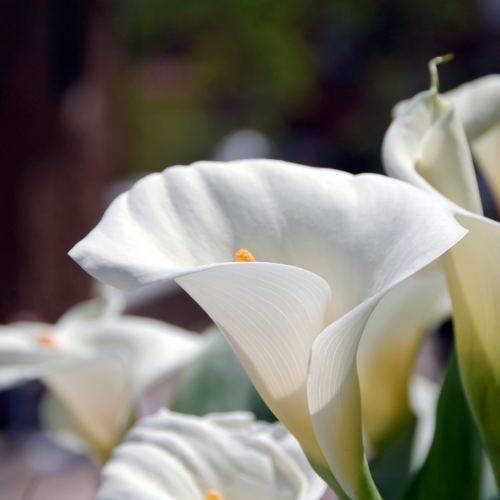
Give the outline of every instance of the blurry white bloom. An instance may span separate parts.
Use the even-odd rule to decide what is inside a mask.
[[[390,290],[443,254],[467,232],[455,221],[445,205],[411,186],[378,175],[353,176],[347,173],[267,160],[251,160],[228,163],[198,163],[188,167],[173,167],[145,178],[113,203],[98,226],[69,253],[94,277],[119,287],[130,289],[173,278],[210,314],[232,346],[264,400],[279,419],[298,440],[315,469],[326,479],[342,498],[379,498],[370,476],[362,444],[360,397],[356,362],[357,347],[366,324],[378,303]]]
[[[436,195],[440,199],[446,202],[461,225],[469,230],[469,234],[442,258],[453,305],[453,315],[456,345],[461,376],[474,414],[479,424],[498,482],[500,482],[500,427],[498,423],[500,408],[500,339],[498,328],[500,321],[500,224],[482,216],[482,208],[470,150],[462,121],[467,122],[471,140],[486,130],[498,117],[500,95],[492,89],[499,83],[495,78],[481,83],[482,92],[463,94],[465,87],[450,96],[460,102],[460,117],[452,102],[441,98],[435,85],[428,91],[420,93],[399,109],[399,114],[388,129],[383,146],[383,162],[389,175],[406,181]]]
[[[63,315],[55,325],[32,322],[20,322],[0,327],[0,388],[6,388],[34,378],[40,378],[47,387],[55,393],[77,425],[80,433],[99,458],[105,458],[121,438],[122,434],[130,423],[131,413],[140,395],[156,383],[174,374],[194,357],[201,347],[202,337],[156,320],[122,315],[123,300],[119,291],[108,288],[99,298],[79,304]]]
[[[418,420],[417,421],[410,460],[410,468],[411,472],[417,471],[422,466],[426,459],[432,444],[435,432],[437,407],[440,391],[440,385],[420,375],[416,375],[411,379],[409,391],[409,396],[411,408]]]
[[[255,421],[253,414],[242,412],[211,414],[201,417],[180,414],[163,409],[156,414],[140,421],[127,435],[123,443],[115,449],[111,459],[102,471],[103,481],[96,500],[142,500],[146,499],[193,500],[320,500],[326,489],[326,485],[313,471],[296,440],[278,423],[273,424]]]

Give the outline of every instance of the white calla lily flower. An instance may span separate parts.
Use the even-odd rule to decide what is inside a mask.
[[[280,423],[257,422],[252,413],[234,412],[207,415],[200,417],[171,412],[164,409],[154,415],[141,420],[127,435],[123,443],[114,450],[111,459],[102,471],[102,485],[97,495],[97,500],[142,500],[146,498],[161,500],[298,500],[319,500],[326,491],[327,486],[312,469],[296,440]]]
[[[462,124],[476,163],[492,190],[497,206],[500,207],[500,75],[492,74],[461,85],[454,89],[440,95],[442,101],[454,103],[455,111]],[[408,104],[409,100],[400,102],[396,105],[393,112],[394,116],[398,116]]]
[[[343,499],[379,498],[368,469],[362,443],[360,395],[356,365],[357,348],[368,319],[382,298],[400,283],[435,260],[467,233],[453,218],[445,205],[411,186],[378,175],[353,176],[347,173],[268,160],[251,160],[225,163],[200,162],[188,167],[173,167],[143,179],[113,203],[98,226],[69,253],[92,276],[116,286],[130,289],[173,278],[210,314],[235,351],[267,405],[298,440],[312,464]],[[232,262],[235,257],[248,262]]]
[[[56,395],[75,422],[82,436],[99,459],[105,459],[113,447],[119,443],[131,417],[131,413],[139,397],[156,383],[175,374],[197,354],[202,346],[203,340],[200,336],[156,320],[121,315],[124,304],[121,292],[107,288],[101,297],[78,305],[71,309],[54,325],[32,322],[20,322],[0,327],[0,388],[8,388],[31,379],[39,378]]]
[[[469,234],[442,258],[453,305],[453,314],[457,354],[462,378],[471,407],[478,423],[499,483],[500,479],[500,431],[497,420],[500,413],[500,340],[498,333],[500,314],[500,224],[482,216],[478,187],[466,134],[453,102],[438,95],[437,85],[433,85],[429,91],[420,93],[399,109],[399,113],[389,128],[383,143],[383,161],[388,174],[434,193],[441,199],[447,201],[458,222],[469,230]],[[485,129],[475,118],[471,118],[469,128],[479,133]],[[484,102],[477,109],[478,116],[488,108]],[[496,105],[493,99],[492,108]]]

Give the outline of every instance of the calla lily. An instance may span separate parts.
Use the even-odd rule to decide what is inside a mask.
[[[31,322],[14,323],[0,328],[0,388],[7,388],[28,380],[38,378],[56,395],[77,425],[78,429],[98,459],[104,460],[115,445],[119,443],[129,421],[133,408],[141,394],[156,383],[175,374],[199,352],[203,339],[199,336],[156,320],[121,315],[124,303],[121,297],[121,292],[107,288],[101,297],[78,305],[71,309],[54,325]]]
[[[299,442],[314,468],[325,478],[341,498],[361,499],[379,498],[368,469],[362,443],[360,397],[356,363],[357,348],[367,321],[382,298],[400,283],[439,257],[466,233],[441,202],[403,183],[373,174],[354,176],[346,173],[267,160],[252,160],[227,163],[200,162],[188,167],[174,167],[146,177],[112,204],[97,227],[69,253],[73,258],[97,279],[128,289],[174,278],[209,314],[227,338],[266,403]]]
[[[156,414],[140,421],[128,434],[123,443],[115,449],[111,459],[102,471],[102,485],[97,495],[97,500],[141,500],[148,498],[171,500],[252,500],[257,498],[263,500],[319,500],[325,492],[327,486],[312,470],[298,443],[282,425],[255,421],[253,414],[242,412],[211,414],[201,417],[179,414],[163,409]]]
[[[492,190],[497,205],[500,209],[500,75],[492,74],[461,85],[455,89],[441,95],[441,99],[454,104],[456,113],[462,124],[475,160]],[[409,101],[403,101],[395,107],[394,112],[396,116],[406,107]]]
[[[383,146],[383,161],[389,175],[404,180],[429,192],[446,201],[459,223],[471,232],[442,258],[453,305],[453,314],[457,352],[461,374],[467,395],[480,429],[496,474],[497,482],[500,483],[500,430],[497,423],[500,410],[500,338],[497,331],[500,320],[500,224],[482,216],[482,209],[470,151],[464,127],[452,101],[440,98],[437,88],[437,74],[434,61],[431,66],[434,83],[429,91],[420,93],[400,109],[400,113],[388,129]]]

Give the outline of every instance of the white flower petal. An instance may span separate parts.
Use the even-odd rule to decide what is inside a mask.
[[[461,121],[475,159],[493,192],[498,206],[500,203],[500,75],[489,75],[462,85],[440,96],[443,100],[454,104],[458,117]],[[393,110],[394,118],[402,114],[411,101],[405,100],[397,104]]]
[[[369,477],[359,473],[363,470],[368,474],[362,444],[360,394],[356,366],[356,356],[359,343],[367,322],[378,302],[392,289],[407,278],[439,257],[457,241],[453,232],[443,239],[442,230],[447,211],[444,205],[412,207],[413,202],[418,203],[417,199],[411,201],[409,192],[405,205],[399,202],[399,218],[392,222],[390,236],[380,227],[378,236],[385,248],[397,248],[397,253],[388,252],[393,256],[390,266],[380,266],[373,270],[376,277],[370,297],[349,313],[325,329],[313,344],[308,385],[309,406],[315,433],[332,471],[342,487],[352,498],[360,498],[370,486]],[[445,218],[439,223],[437,216],[440,211]],[[386,196],[386,206],[391,207],[391,199]]]
[[[475,159],[493,192],[497,205],[500,205],[500,75],[490,75],[462,85],[451,91],[444,94],[443,98],[454,103],[458,116],[462,122]]]
[[[444,102],[430,90],[419,94],[408,102],[389,128],[383,141],[382,154],[385,169],[389,175],[433,193],[444,201],[449,200],[455,204],[472,212],[481,214],[482,210],[478,189],[469,148],[463,129],[450,103]]]
[[[412,410],[417,417],[417,423],[413,440],[410,461],[410,472],[416,472],[423,465],[427,457],[434,438],[436,422],[436,414],[440,391],[440,385],[420,375],[415,375],[411,381],[409,391],[410,402]]]
[[[56,325],[26,322],[14,324],[0,328],[0,388],[6,388],[40,377],[57,395],[80,428],[82,434],[102,461],[121,438],[133,407],[143,393],[156,383],[173,377],[198,354],[206,340],[201,336],[162,322],[151,319],[120,315],[123,305],[122,291],[106,287],[99,298],[75,306],[62,316]],[[52,426],[57,428],[57,422],[52,422]]]
[[[482,214],[482,207],[472,159],[466,136],[455,110],[451,108],[434,122],[422,138],[420,145],[420,150],[416,166],[423,177],[444,196],[459,206],[474,213]]]
[[[100,459],[106,458],[106,454],[118,443],[132,404],[132,374],[126,365],[126,361],[116,356],[108,359],[100,359],[71,368],[62,369],[43,375],[42,380],[58,397],[79,426],[83,435],[100,456]]]
[[[134,370],[133,385],[133,396],[137,397],[156,383],[174,374],[184,367],[200,352],[205,342],[205,337],[157,320],[126,315],[102,325],[83,328],[73,333],[73,342],[92,346],[96,353],[113,353],[122,352],[124,356],[129,356]]]
[[[498,425],[498,417],[500,409],[500,339],[498,326],[500,325],[500,281],[500,224],[484,218],[475,218],[464,215],[457,215],[458,221],[470,231],[469,235],[445,256],[444,261],[454,309],[454,322],[456,345],[461,376],[474,414],[478,423],[497,478],[500,477],[500,429]]]
[[[245,263],[222,266],[187,275],[176,280],[208,313],[227,338],[259,392],[274,413],[299,441],[309,455],[317,455],[319,450],[312,428],[307,405],[306,383],[310,349],[314,340],[324,327],[330,299],[330,288],[321,278],[300,268],[268,263]]]
[[[117,500],[125,497],[131,500],[148,499],[203,500],[209,490],[217,490],[225,500],[319,500],[327,487],[316,475],[314,485],[309,479],[314,474],[306,462],[296,441],[288,442],[288,433],[283,429],[278,433],[279,425],[253,422],[239,413],[220,415],[215,418],[190,416],[172,413],[164,410],[151,417],[144,419],[128,435],[124,443],[115,450],[112,458],[103,471],[103,484],[97,496],[98,500]],[[296,456],[301,456],[302,465],[297,465]]]
[[[497,207],[500,207],[500,123],[499,123],[479,137],[471,142],[471,147],[475,161],[483,174],[493,194]]]
[[[400,284],[383,298],[371,316],[365,329],[358,351],[357,366],[360,384],[362,407],[363,425],[372,443],[378,451],[386,445],[410,418],[411,411],[408,404],[408,386],[414,370],[416,358],[425,335],[451,315],[452,309],[446,283],[446,278],[440,265],[432,264],[423,270]]]
[[[371,268],[390,265],[386,253],[374,249],[371,243],[376,241],[379,228],[386,227],[389,234],[400,205],[419,196],[400,185],[380,176],[372,175],[353,176],[343,172],[302,166],[269,160],[248,160],[224,164],[203,162],[187,167],[172,167],[159,174],[150,175],[140,181],[111,206],[98,226],[69,252],[71,256],[99,280],[125,288],[134,288],[172,278],[233,261],[235,253],[242,248],[248,249],[258,262],[272,262],[291,265],[305,269],[325,279],[333,292],[327,321],[334,321],[363,301],[368,290],[373,288]],[[429,203],[429,198],[411,204],[411,211]]]
[[[459,117],[463,124],[468,139],[473,140],[477,138],[500,121],[500,75],[489,75],[464,84],[442,95],[443,99],[454,103]]]

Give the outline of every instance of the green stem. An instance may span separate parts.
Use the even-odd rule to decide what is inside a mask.
[[[382,500],[382,499],[372,479],[367,461],[365,456],[361,477],[359,490],[356,496],[352,498],[345,492],[336,479],[328,466],[316,463],[310,461],[311,465],[316,472],[328,485],[336,494],[340,500]]]
[[[436,93],[440,92],[439,91],[439,77],[437,69],[437,66],[440,64],[451,61],[455,56],[451,53],[446,55],[437,57],[432,59],[428,64],[430,75],[431,81],[430,90]]]

